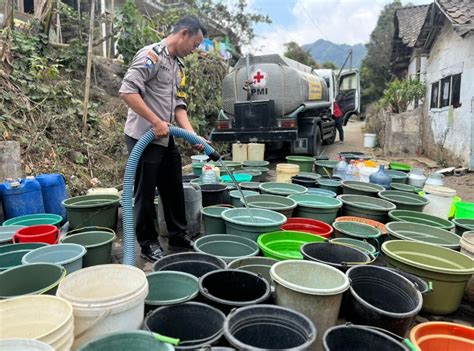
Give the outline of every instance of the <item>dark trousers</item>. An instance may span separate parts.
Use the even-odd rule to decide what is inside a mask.
[[[344,140],[343,122],[343,117],[337,117],[339,118],[334,118],[335,122],[335,125],[337,130],[339,134],[339,140],[342,141]]]
[[[184,192],[182,182],[182,168],[181,157],[175,144],[172,136],[170,140],[168,147],[154,144],[149,144],[144,151],[141,157],[136,171],[134,187],[135,195],[135,205],[136,233],[137,239],[141,247],[146,245],[153,241],[158,240],[158,234],[156,231],[154,223],[155,209],[154,201],[155,195],[155,190],[157,187],[162,203],[169,236],[171,237],[185,235],[187,226],[185,210]],[[137,140],[125,135],[126,142],[129,153],[130,153]]]

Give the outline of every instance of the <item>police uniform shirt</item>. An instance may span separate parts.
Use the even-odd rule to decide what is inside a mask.
[[[172,58],[169,54],[165,41],[145,47],[138,51],[123,79],[119,92],[122,93],[139,93],[149,108],[161,119],[167,122],[173,122],[175,117],[175,107],[180,106],[186,108],[186,103],[181,99],[182,94],[180,90],[184,84],[184,67],[179,58]],[[152,126],[148,121],[129,108],[126,122],[124,130],[125,134],[135,139],[140,139]],[[168,147],[169,137],[165,137],[154,141],[153,143]]]

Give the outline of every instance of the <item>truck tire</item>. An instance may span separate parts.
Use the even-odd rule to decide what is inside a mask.
[[[318,125],[315,125],[314,128],[314,132],[312,140],[313,142],[313,155],[315,156],[319,156],[322,150],[322,138],[320,128]]]
[[[323,145],[329,145],[334,144],[336,137],[336,130],[334,127],[333,134],[330,138],[326,139],[323,141]]]

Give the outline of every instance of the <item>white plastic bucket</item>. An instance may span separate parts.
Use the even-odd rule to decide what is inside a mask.
[[[449,188],[441,186],[433,186],[427,185],[422,189],[426,192],[425,197],[430,201],[428,205],[424,208],[423,212],[431,215],[439,217],[444,219],[448,219],[453,200],[456,195],[457,195],[456,190]]]
[[[232,161],[236,162],[240,162],[247,161],[248,159],[248,144],[235,143],[233,144],[232,145]]]
[[[276,169],[276,182],[287,183],[291,183],[291,179],[292,177],[297,175],[300,171],[300,169],[299,165],[292,164],[286,163],[280,163],[282,164],[277,164]]]
[[[253,143],[249,143],[248,146],[248,160],[259,161],[264,161],[265,144]]]
[[[116,332],[140,329],[144,315],[144,301],[148,293],[148,284],[145,273],[137,268],[129,266],[116,264],[108,264],[86,268],[68,275],[61,283],[58,288],[57,295],[67,300],[72,304],[74,311],[74,335],[75,339],[73,349],[97,337]]]
[[[369,148],[374,148],[376,144],[376,134],[372,134],[366,133],[364,135],[364,147]]]
[[[23,339],[14,339],[0,340],[0,350],[5,351],[54,351],[54,349],[49,345],[40,341],[31,339],[27,339],[21,338]]]
[[[0,329],[0,339],[22,338],[38,340],[51,346],[54,350],[65,351],[70,350],[73,343],[73,309],[70,303],[61,298],[47,295],[35,295],[33,296],[24,296],[0,301],[0,309],[2,317],[2,321]],[[0,350],[5,350],[0,345]],[[28,350],[34,350],[32,347]]]
[[[360,181],[368,183],[370,182],[370,175],[377,172],[378,170],[378,168],[372,167],[362,167],[359,171],[359,173]]]
[[[210,158],[206,155],[192,155],[191,158],[193,164],[196,163],[204,163]]]

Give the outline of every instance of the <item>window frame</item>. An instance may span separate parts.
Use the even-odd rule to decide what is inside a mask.
[[[453,108],[458,108],[462,106],[461,99],[462,73],[458,73],[443,77],[440,79],[431,83],[430,100],[429,110],[437,109],[441,109],[453,106]],[[447,104],[442,102],[447,100],[443,99],[444,92],[445,82],[448,82],[447,88],[448,90],[448,95]],[[437,89],[437,101],[433,105],[433,93],[435,86]],[[453,89],[453,84],[455,80],[458,82],[459,86],[457,89]],[[455,91],[457,96],[454,96]]]

